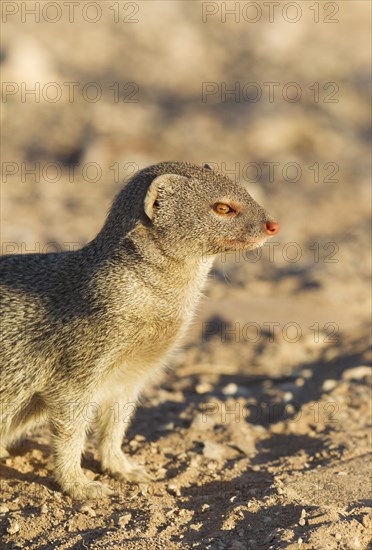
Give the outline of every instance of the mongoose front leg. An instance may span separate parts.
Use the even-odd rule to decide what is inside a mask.
[[[114,493],[111,488],[98,482],[89,480],[85,475],[81,467],[81,458],[84,446],[87,424],[81,411],[72,410],[68,403],[64,406],[50,414],[50,421],[53,438],[53,445],[55,468],[55,476],[62,489],[73,498],[80,499],[100,498]]]
[[[151,477],[143,466],[138,465],[130,460],[124,453],[121,448],[124,436],[136,407],[136,401],[132,396],[130,400],[121,396],[115,399],[106,401],[102,406],[102,413],[97,431],[99,448],[101,460],[102,469],[106,471],[116,479],[120,481],[146,482],[151,480]]]

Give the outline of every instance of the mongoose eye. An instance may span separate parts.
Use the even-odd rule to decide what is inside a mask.
[[[223,203],[216,203],[215,205],[214,203],[213,209],[217,214],[222,215],[229,215],[234,214],[237,212],[227,204]]]

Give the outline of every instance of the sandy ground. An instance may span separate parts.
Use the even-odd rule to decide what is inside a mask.
[[[155,480],[145,486],[117,484],[101,473],[92,437],[82,464],[88,476],[116,486],[116,497],[76,503],[60,492],[52,477],[52,463],[47,428],[38,426],[1,465],[0,532],[4,548],[50,549],[119,548],[135,549],[194,548],[217,550],[272,549],[368,549],[371,537],[371,434],[370,301],[369,80],[371,12],[369,2],[357,1],[301,2],[301,18],[288,23],[295,13],[278,11],[271,23],[266,11],[256,23],[221,16],[221,2],[208,3],[217,13],[203,21],[203,2],[137,2],[138,14],[130,15],[132,8],[119,1],[120,16],[138,18],[135,24],[118,23],[110,2],[100,2],[102,17],[95,23],[87,22],[78,10],[71,24],[66,13],[53,25],[42,13],[40,22],[23,21],[20,13],[6,16],[1,51],[3,78],[10,86],[3,97],[2,253],[62,249],[87,243],[100,228],[113,197],[131,171],[159,161],[173,159],[213,163],[245,183],[255,198],[281,221],[282,231],[255,256],[228,255],[219,259],[184,347],[156,387],[149,388],[123,442],[123,450],[149,470]],[[42,91],[48,83],[78,82],[72,102],[65,93],[55,102],[22,94],[22,82],[29,90],[38,81]],[[102,87],[102,98],[94,103],[80,96],[85,84],[93,82]],[[246,82],[262,89],[262,99],[250,102],[241,92]],[[115,101],[115,82],[127,99],[130,92],[138,102]],[[240,82],[239,96],[221,96],[224,84],[229,88]],[[203,83],[212,83],[215,93],[203,98]],[[264,83],[277,82],[273,102]],[[301,99],[288,101],[300,86]],[[95,179],[91,162],[101,170]],[[320,22],[314,21],[318,5]]]

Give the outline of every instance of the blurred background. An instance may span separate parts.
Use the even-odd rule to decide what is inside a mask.
[[[251,194],[281,223],[281,232],[257,253],[244,256],[230,254],[219,259],[184,350],[175,361],[176,373],[169,378],[165,402],[176,389],[190,401],[211,391],[223,399],[228,395],[247,399],[251,380],[266,381],[255,386],[256,398],[295,401],[301,405],[331,390],[346,368],[364,364],[369,333],[370,299],[370,41],[371,3],[361,0],[330,2],[242,2],[158,1],[126,2],[3,2],[2,73],[2,253],[63,250],[81,246],[93,238],[101,227],[114,196],[126,178],[142,167],[164,160],[183,160],[198,163],[209,162],[246,185]],[[273,384],[272,380],[295,376],[306,367],[307,374],[298,385]]]
[[[253,258],[227,257],[216,269],[219,292],[248,289],[236,307],[243,311],[263,293],[270,314],[284,310],[289,320],[301,323],[304,315],[322,324],[331,320],[346,331],[368,315],[370,160],[369,73],[370,55],[370,4],[365,1],[267,4],[246,2],[144,2],[130,2],[32,3],[3,3],[2,76],[2,253],[66,249],[83,245],[97,233],[116,192],[134,171],[162,160],[185,160],[197,163],[209,162],[245,184],[251,192],[282,224],[281,234]],[[305,295],[312,296],[308,307],[300,304]]]

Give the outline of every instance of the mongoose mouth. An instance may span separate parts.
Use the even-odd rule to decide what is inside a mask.
[[[247,250],[252,250],[258,248],[264,244],[268,237],[262,237],[250,240],[232,239],[224,239],[221,244],[224,248],[224,251]]]
[[[275,221],[266,221],[263,226],[263,231],[260,236],[253,237],[246,239],[223,239],[222,243],[224,246],[224,251],[247,250],[252,250],[257,248],[263,245],[269,237],[271,237],[278,233],[280,229],[279,223]]]

